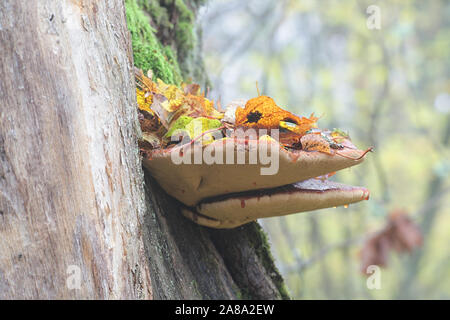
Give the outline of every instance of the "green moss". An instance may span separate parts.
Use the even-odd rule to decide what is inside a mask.
[[[174,53],[170,47],[166,46],[162,46],[155,34],[156,30],[151,27],[149,20],[142,9],[135,0],[125,0],[128,27],[131,34],[134,62],[135,66],[145,71],[152,69],[154,76],[162,80],[167,83],[175,84],[179,84],[182,80],[181,72]]]
[[[159,1],[149,0],[139,0],[138,4],[141,8],[145,9],[145,11],[149,13],[152,19],[153,23],[157,26],[162,26],[168,28],[172,28],[173,24],[169,21],[169,14],[166,8],[160,5]]]
[[[218,128],[222,125],[221,121],[216,119],[211,119],[204,117],[193,118],[188,116],[180,116],[170,128],[164,137],[168,139],[174,134],[178,134],[180,130],[186,132],[187,135],[192,139],[198,136],[202,133],[206,131]],[[202,137],[204,145],[210,143],[214,141],[214,137],[210,132]]]
[[[170,46],[165,46],[163,50],[169,64],[173,66],[176,70],[176,71],[180,76],[181,78],[181,72],[178,65],[177,59],[175,54]]]
[[[196,294],[198,297],[202,297],[202,295],[198,287],[198,285],[197,281],[193,280],[191,282],[191,290],[193,290]]]
[[[194,48],[195,39],[194,28],[194,23],[195,19],[193,14],[185,4],[183,0],[175,0],[175,6],[179,16],[177,23],[175,26],[175,38],[177,45],[178,53],[184,56],[188,55],[190,51]]]
[[[145,71],[151,69],[155,77],[159,78],[167,83],[179,85],[183,78],[194,76],[198,83],[203,82],[206,87],[209,83],[200,56],[194,53],[197,39],[194,30],[195,17],[194,12],[206,0],[125,0],[128,27],[130,31],[135,66]],[[256,222],[249,229],[249,236],[259,258],[278,289],[281,298],[290,299],[282,278],[274,263],[267,237],[264,231]],[[252,293],[244,288],[236,289],[235,292],[238,299],[252,299]],[[191,285],[198,291],[197,285],[194,281]],[[185,127],[187,123],[182,123],[181,127]],[[208,124],[209,127],[216,124]]]
[[[180,116],[173,124],[168,131],[165,136],[165,138],[169,138],[178,130],[182,130],[186,128],[186,127],[193,119],[192,117],[186,116],[182,115],[184,116]]]
[[[243,300],[243,296],[240,290],[235,286],[233,287],[235,288],[233,288],[235,292],[236,295],[236,299],[239,300]]]
[[[194,81],[206,87],[211,85],[205,72],[202,57],[197,45],[197,33],[201,32],[200,28],[195,26],[195,13],[206,0],[125,0],[128,24],[132,37],[132,42],[135,65],[145,71],[151,68],[156,76],[169,83],[178,84],[183,80],[187,82]]]
[[[180,22],[175,30],[175,38],[177,42],[179,45],[178,49],[179,51],[178,52],[183,55],[187,55],[194,47],[194,43],[195,39],[192,24],[187,22]]]

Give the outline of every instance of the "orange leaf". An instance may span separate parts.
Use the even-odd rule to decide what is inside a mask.
[[[332,151],[328,142],[319,134],[311,133],[312,134],[307,134],[302,137],[300,141],[301,141],[302,149],[306,151],[317,151],[329,154],[332,154]]]
[[[235,123],[237,127],[242,126],[242,127],[263,129],[278,129],[280,126],[280,121],[283,121],[295,124],[299,131],[298,134],[302,134],[314,127],[317,120],[313,115],[309,118],[299,117],[289,112],[284,110],[277,105],[273,99],[267,96],[258,96],[260,97],[253,98],[247,101],[245,108],[237,107],[235,115]]]

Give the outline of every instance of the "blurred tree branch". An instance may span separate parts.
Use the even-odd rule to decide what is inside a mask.
[[[407,270],[406,274],[400,281],[400,283],[396,298],[401,299],[406,299],[414,297],[413,290],[414,278],[418,276],[423,259],[429,242],[427,240],[430,236],[433,224],[435,221],[441,203],[442,197],[437,197],[432,205],[427,206],[425,210],[423,210],[422,220],[420,225],[424,238],[424,243],[422,248],[416,251],[404,265],[405,270]],[[439,175],[436,173],[432,173],[429,184],[427,198],[431,199],[438,194],[443,194],[444,185],[446,181],[446,177]],[[450,136],[450,115],[447,115],[445,128],[442,137],[442,146],[449,146]]]

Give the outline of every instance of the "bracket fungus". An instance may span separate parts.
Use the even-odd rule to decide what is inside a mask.
[[[180,88],[159,81],[153,82],[151,74],[147,77],[140,70],[136,70],[139,117],[144,136],[139,144],[144,166],[167,193],[182,202],[182,214],[199,224],[215,228],[233,228],[257,219],[350,204],[368,199],[370,193],[366,188],[350,186],[330,181],[326,179],[339,170],[360,164],[371,147],[364,151],[357,149],[346,134],[338,130],[331,131],[317,129],[317,117],[299,117],[279,107],[269,96],[259,96],[250,100],[231,102],[224,112],[216,110],[213,102],[204,96],[197,85],[184,85]]]

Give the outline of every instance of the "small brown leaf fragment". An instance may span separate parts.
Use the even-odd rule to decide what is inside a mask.
[[[395,210],[389,215],[388,220],[384,228],[367,239],[360,252],[361,266],[361,272],[366,273],[367,268],[371,265],[376,265],[382,267],[386,267],[388,262],[389,253],[392,249],[398,252],[411,252],[416,248],[422,245],[423,241],[422,235],[418,227],[408,215],[406,211],[400,210]]]
[[[196,84],[186,84],[184,87],[184,92],[186,95],[191,94],[197,96],[200,94],[200,85]]]
[[[279,136],[279,140],[282,145],[291,149],[295,149],[298,150],[302,149],[301,136],[293,132],[288,131],[290,132],[280,132]]]
[[[157,92],[157,89],[155,84],[152,80],[151,78],[153,74],[150,69],[148,72],[146,77],[142,70],[137,68],[135,68],[135,77],[137,81],[137,86],[141,88],[141,90],[145,91],[146,92],[150,91],[153,92]]]
[[[391,245],[389,238],[385,232],[382,232],[371,237],[366,241],[360,253],[361,265],[361,272],[366,273],[367,268],[371,265],[376,265],[380,267],[386,267],[388,262],[389,253]]]
[[[167,129],[169,125],[170,119],[173,114],[173,112],[171,112],[164,107],[164,103],[168,101],[168,100],[164,95],[160,94],[154,94],[153,97],[153,102],[151,106],[152,109],[157,115],[164,127]]]
[[[317,151],[329,154],[333,154],[330,148],[330,144],[319,134],[313,133],[310,134],[307,134],[302,137],[300,141],[302,146],[303,150],[308,151]]]
[[[399,252],[410,252],[414,249],[422,245],[423,241],[422,235],[419,229],[416,224],[412,221],[405,211],[398,210],[391,213],[389,217],[390,231],[391,241],[394,249]]]
[[[142,113],[139,109],[138,117],[141,127],[141,128],[143,132],[150,132],[157,131],[161,126],[161,124],[158,118],[147,113],[143,112]]]

